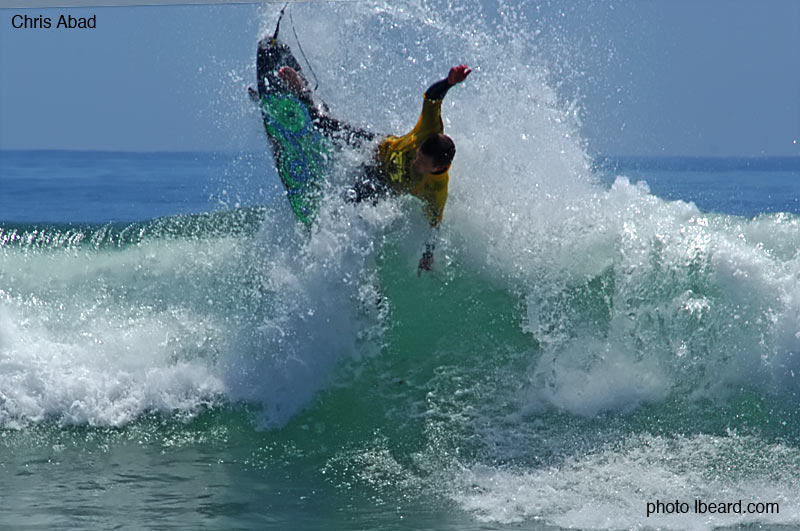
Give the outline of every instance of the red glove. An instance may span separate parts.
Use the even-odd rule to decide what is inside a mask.
[[[465,80],[472,70],[466,65],[462,64],[462,65],[455,66],[450,69],[447,79],[450,85],[454,85],[459,83]]]

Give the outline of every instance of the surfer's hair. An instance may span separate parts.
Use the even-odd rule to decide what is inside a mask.
[[[440,133],[429,136],[420,146],[419,149],[424,155],[431,157],[435,166],[440,167],[446,167],[450,165],[454,157],[456,151],[454,141],[448,136]]]

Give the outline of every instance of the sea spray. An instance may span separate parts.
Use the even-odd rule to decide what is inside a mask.
[[[387,203],[380,208],[370,208],[373,215],[358,214],[352,206],[342,207],[337,203],[323,205],[319,223],[308,232],[305,227],[291,224],[281,230],[267,221],[254,244],[258,263],[257,289],[268,295],[258,313],[243,321],[237,331],[237,346],[229,362],[226,378],[230,398],[257,404],[261,409],[258,422],[265,427],[281,426],[294,416],[324,386],[337,362],[375,353],[381,344],[380,337],[388,302],[382,301],[375,275],[374,254],[380,242],[380,227],[398,216]]]
[[[639,438],[630,431],[661,422],[667,430],[716,432],[736,416],[736,408],[754,408],[751,395],[789,399],[774,415],[792,423],[796,409],[794,369],[797,344],[796,253],[764,232],[763,225],[773,226],[791,241],[797,238],[793,219],[751,220],[701,212],[693,204],[659,199],[642,183],[632,183],[622,175],[611,187],[600,186],[581,142],[579,108],[549,87],[550,65],[529,52],[541,47],[534,36],[505,23],[499,32],[474,31],[482,24],[467,16],[455,20],[423,6],[377,6],[356,13],[340,6],[322,14],[306,13],[312,26],[334,44],[307,48],[316,64],[341,64],[334,77],[323,78],[320,90],[338,116],[352,116],[363,125],[362,108],[385,108],[387,112],[373,116],[366,126],[389,132],[405,132],[418,111],[419,98],[407,85],[427,86],[456,61],[474,66],[473,77],[449,93],[442,110],[446,128],[458,145],[443,229],[448,266],[476,281],[502,287],[517,298],[521,308],[520,327],[529,334],[529,345],[509,355],[502,344],[481,353],[482,357],[500,356],[490,370],[506,379],[483,378],[486,368],[461,341],[451,352],[461,366],[477,368],[451,390],[461,396],[483,396],[442,417],[426,417],[433,433],[462,433],[450,449],[454,476],[463,463],[456,450],[468,439],[486,451],[468,469],[486,467],[494,474],[497,461],[567,481],[562,459],[590,459],[606,441],[621,437]],[[455,494],[455,499],[487,501],[486,521],[541,519],[560,525],[587,525],[599,515],[581,508],[582,494],[555,487],[573,508],[537,504],[535,495],[524,505],[491,497],[503,482],[478,482],[477,490],[466,481],[465,490],[484,494]],[[675,457],[693,472],[680,479],[703,489],[695,454],[711,447],[696,448]],[[795,487],[766,481],[775,468],[767,464],[753,474],[777,496],[792,497]],[[441,436],[419,445],[443,470]],[[739,424],[745,431],[761,424],[770,409],[764,405]],[[634,490],[655,479],[641,476],[618,488]],[[452,334],[431,329],[428,341],[447,349],[439,340]],[[450,404],[452,397],[433,393],[429,406]],[[608,527],[635,525],[633,516],[607,522]],[[374,51],[376,40],[398,42],[390,50]],[[385,60],[397,77],[375,79],[374,71],[387,71]],[[502,364],[517,365],[522,360],[527,369],[519,373],[503,370]],[[794,434],[796,429],[771,423],[777,433]],[[623,501],[610,514],[636,510]],[[392,313],[394,328],[410,316]],[[609,471],[586,486],[595,489]],[[781,247],[783,253],[768,250],[764,245]],[[344,35],[358,35],[344,46]],[[587,505],[598,497],[587,491]],[[482,510],[463,501],[466,510]],[[399,294],[386,290],[389,300]]]

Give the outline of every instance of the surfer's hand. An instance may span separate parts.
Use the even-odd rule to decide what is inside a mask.
[[[306,91],[306,84],[297,71],[290,67],[284,66],[278,70],[278,77],[286,83],[290,90],[291,90],[298,95],[302,94],[305,89]]]
[[[421,276],[423,270],[427,271],[431,271],[434,261],[433,253],[429,251],[423,252],[423,254],[419,262],[418,269],[418,276]]]
[[[448,75],[447,80],[450,85],[454,85],[459,83],[465,80],[472,70],[466,65],[462,64],[451,68]]]

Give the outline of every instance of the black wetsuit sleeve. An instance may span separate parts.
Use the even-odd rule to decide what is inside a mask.
[[[343,140],[348,144],[354,147],[359,147],[366,142],[371,142],[377,138],[376,134],[354,126],[334,118],[326,114],[320,114],[315,118],[315,123],[319,129],[326,133],[330,137]]]
[[[447,77],[441,80],[434,83],[426,90],[425,95],[426,99],[435,100],[443,99],[448,91],[452,86],[448,82]]]

